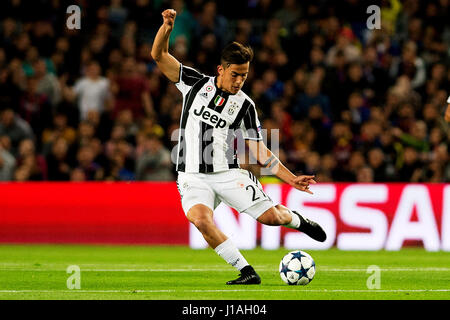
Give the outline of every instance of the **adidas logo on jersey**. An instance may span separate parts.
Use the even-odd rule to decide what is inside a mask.
[[[208,94],[205,92],[201,93],[199,95],[205,98],[208,98]]]
[[[226,126],[227,122],[223,119],[222,119],[218,113],[213,110],[206,110],[206,106],[202,106],[200,110],[194,109],[193,111],[194,115],[198,116],[202,122],[204,122],[213,126],[216,128],[223,128]]]

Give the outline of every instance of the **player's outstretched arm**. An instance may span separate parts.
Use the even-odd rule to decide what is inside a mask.
[[[298,190],[313,194],[309,189],[309,184],[315,184],[314,176],[308,175],[303,175],[297,176],[284,166],[276,156],[270,151],[262,140],[257,141],[253,140],[246,140],[246,143],[249,149],[253,156],[255,156],[258,162],[262,167],[267,168],[275,175],[283,181],[287,183]]]
[[[172,9],[168,9],[162,12],[163,19],[163,23],[156,35],[152,46],[151,55],[164,75],[173,82],[178,82],[179,78],[180,70],[180,62],[176,59],[168,52],[169,46],[169,38],[171,33],[173,29],[174,24],[176,15],[176,11]]]

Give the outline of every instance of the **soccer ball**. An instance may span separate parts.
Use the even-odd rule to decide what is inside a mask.
[[[290,285],[306,285],[313,280],[315,273],[315,263],[310,255],[303,251],[298,250],[290,252],[284,256],[280,263],[279,268],[280,275],[282,280],[286,283]]]

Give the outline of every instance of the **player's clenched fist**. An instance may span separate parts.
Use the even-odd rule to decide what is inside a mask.
[[[172,28],[173,28],[174,23],[176,16],[176,11],[172,9],[168,9],[164,11],[163,10],[162,14],[164,21],[164,23],[167,27]]]

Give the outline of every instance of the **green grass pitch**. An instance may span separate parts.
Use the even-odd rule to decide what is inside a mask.
[[[427,252],[422,249],[407,249],[397,252],[378,251],[374,252],[328,250],[324,251],[308,251],[316,262],[316,276],[308,286],[289,286],[283,283],[278,272],[278,266],[281,259],[289,250],[283,249],[268,251],[260,249],[242,251],[247,260],[255,267],[262,279],[262,284],[257,286],[227,286],[224,282],[237,277],[238,272],[226,263],[212,250],[195,250],[181,246],[83,246],[61,245],[0,245],[0,299],[134,299],[165,300],[178,299],[187,300],[218,299],[233,300],[364,299],[450,299],[450,252]],[[71,275],[66,272],[69,265],[80,266],[80,289],[67,289],[67,280]],[[377,265],[380,269],[380,289],[367,289],[367,279],[372,275],[366,272],[369,265]]]

